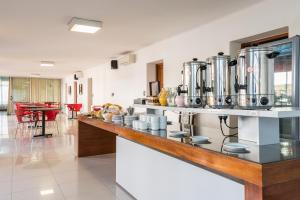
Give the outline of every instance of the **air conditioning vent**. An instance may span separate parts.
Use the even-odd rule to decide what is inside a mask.
[[[127,65],[132,64],[136,62],[136,55],[134,54],[127,54],[122,57],[118,59],[119,66],[120,65]]]
[[[78,71],[76,72],[75,72],[74,76],[74,80],[78,80],[79,78],[83,78],[83,72],[82,71]]]

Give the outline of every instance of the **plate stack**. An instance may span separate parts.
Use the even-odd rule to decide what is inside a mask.
[[[122,116],[123,115],[113,115],[112,118],[112,122],[116,124],[122,124],[123,123]]]
[[[232,143],[228,142],[230,143],[225,143],[223,147],[225,151],[233,153],[247,153],[250,152],[246,149],[248,149],[248,146],[244,144],[238,143]]]
[[[208,143],[210,138],[205,136],[197,135],[199,136],[192,136],[191,139],[191,143],[194,144],[203,144]]]
[[[188,136],[188,132],[184,131],[170,131],[171,134],[168,136],[175,138],[184,138]]]
[[[128,115],[124,116],[124,124],[127,126],[132,127],[133,123],[133,121],[138,119],[138,116],[136,115]]]

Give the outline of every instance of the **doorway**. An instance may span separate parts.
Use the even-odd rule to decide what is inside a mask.
[[[88,83],[87,94],[88,112],[91,112],[92,108],[91,108],[93,104],[93,82],[92,78],[88,78]]]
[[[163,60],[159,60],[147,64],[147,84],[146,88],[147,88],[146,92],[147,96],[150,96],[150,90],[149,83],[151,82],[158,81],[159,83],[159,92],[164,86],[164,69]]]
[[[164,83],[163,79],[164,81],[163,76],[163,63],[160,63],[156,64],[156,81],[160,82],[159,83],[159,90],[160,92],[163,87]]]

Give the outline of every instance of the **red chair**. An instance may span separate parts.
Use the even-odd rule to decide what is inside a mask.
[[[72,117],[69,119],[73,119],[73,112],[74,108],[73,110],[74,104],[66,104],[67,106],[68,112],[72,112]]]
[[[81,112],[80,111],[82,107],[82,104],[74,104],[74,111],[77,117],[77,112]]]
[[[74,111],[76,112],[80,112],[81,108],[82,108],[82,104],[74,104]]]
[[[52,122],[55,123],[57,132],[59,135],[59,129],[58,124],[56,120],[57,115],[59,114],[59,110],[49,110],[51,111],[47,111],[45,112],[46,118],[46,127],[47,125],[47,124],[51,124]]]
[[[14,109],[16,110],[20,110],[21,112],[21,109],[24,113],[22,114],[28,115],[32,115],[33,113],[32,112],[25,109],[22,105],[25,105],[21,103],[15,103],[16,108]]]
[[[17,120],[17,125],[15,134],[15,138],[17,137],[18,131],[21,127],[22,133],[22,137],[23,135],[23,133],[26,127],[34,122],[31,117],[31,115],[29,115],[25,114],[24,110],[17,109],[15,112]],[[24,126],[25,125],[27,126]]]
[[[74,119],[74,111],[77,117],[77,112],[81,112],[80,111],[82,107],[82,104],[66,104],[69,112],[70,110],[72,112],[72,116],[71,119]]]

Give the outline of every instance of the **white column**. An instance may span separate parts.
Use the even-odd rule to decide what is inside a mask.
[[[279,119],[277,118],[254,117],[249,117],[239,116],[238,119],[238,134],[239,140],[244,140],[253,142],[259,145],[276,144],[280,142],[279,127]]]

